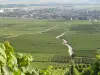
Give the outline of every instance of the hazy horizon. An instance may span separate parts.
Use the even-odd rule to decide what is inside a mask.
[[[100,0],[0,0],[0,4],[38,4],[51,3],[99,3],[100,1]]]

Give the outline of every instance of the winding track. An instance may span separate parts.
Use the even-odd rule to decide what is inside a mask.
[[[58,39],[63,36],[64,36],[66,32],[63,32],[62,34],[56,37],[56,39]]]
[[[96,27],[94,28],[98,31],[100,31],[100,29]]]
[[[63,40],[63,44],[68,47],[68,51],[70,56],[72,56],[74,53],[72,48],[65,39],[61,39]],[[56,37],[56,39],[58,39],[63,36],[64,36],[66,32],[63,32],[63,33]]]

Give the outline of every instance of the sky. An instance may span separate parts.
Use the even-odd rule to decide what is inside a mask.
[[[12,4],[38,4],[39,2],[39,4],[51,2],[60,3],[87,3],[100,2],[100,0],[0,0],[0,4],[7,4],[11,3]]]

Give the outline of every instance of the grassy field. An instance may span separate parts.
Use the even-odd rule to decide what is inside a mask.
[[[16,52],[26,53],[30,53],[33,56],[34,60],[39,62],[32,62],[32,66],[38,68],[41,66],[41,68],[45,68],[50,65],[55,65],[59,64],[60,65],[65,65],[63,66],[67,65],[63,63],[45,62],[40,62],[43,61],[50,61],[56,56],[54,55],[61,56],[69,56],[68,49],[67,47],[62,44],[64,42],[60,39],[66,39],[68,42],[72,47],[77,57],[78,56],[91,57],[95,57],[96,51],[96,50],[100,48],[100,39],[99,22],[91,22],[84,20],[75,20],[71,21],[63,20],[38,20],[20,19],[10,19],[0,18],[0,41],[2,42],[6,40],[10,41],[11,44],[14,48]],[[64,32],[66,32],[66,34],[59,39],[56,39],[57,36],[63,33]],[[62,59],[61,57],[60,59],[56,59],[58,60]]]

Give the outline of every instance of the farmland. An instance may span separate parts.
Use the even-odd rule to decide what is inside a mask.
[[[39,68],[41,65],[41,68],[45,68],[50,65],[53,65],[58,66],[58,64],[60,64],[59,66],[64,66],[67,64],[62,61],[68,59],[65,57],[69,57],[68,48],[62,44],[63,42],[61,39],[66,39],[68,42],[72,47],[76,56],[81,57],[81,56],[86,57],[95,57],[96,53],[96,50],[100,48],[100,34],[99,27],[100,22],[98,21],[99,22],[90,21],[92,22],[85,20],[73,20],[71,21],[63,19],[50,20],[46,20],[26,19],[18,19],[4,18],[0,18],[0,41],[3,42],[7,40],[9,41],[14,48],[16,52],[20,52],[24,54],[26,54],[28,53],[32,55],[34,60],[34,62],[32,62],[32,66],[36,68]],[[65,32],[67,33],[64,36],[60,37],[60,39],[56,39],[56,37],[60,35]],[[61,61],[61,63],[50,62],[50,61],[59,60],[61,60],[59,62]]]

